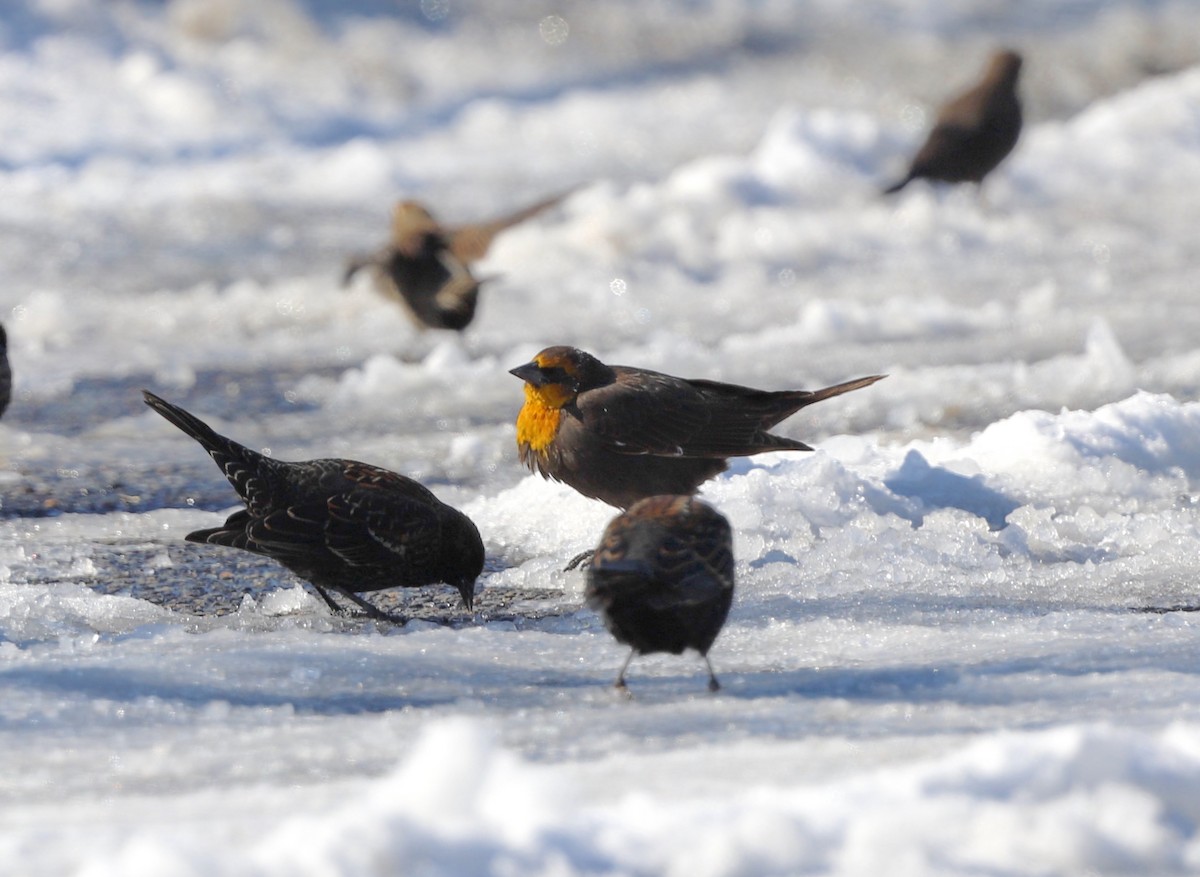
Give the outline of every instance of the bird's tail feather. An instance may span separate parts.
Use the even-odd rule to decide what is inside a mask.
[[[143,396],[147,404],[168,421],[201,444],[217,464],[243,500],[247,499],[248,480],[257,471],[269,463],[268,458],[216,432],[204,422],[185,410],[162,399],[149,391],[143,390]]]
[[[229,440],[221,436],[205,423],[187,411],[168,402],[147,390],[142,391],[146,403],[168,421],[200,443],[208,450],[227,444]]]
[[[887,376],[885,375],[873,375],[852,380],[814,391],[807,391],[800,406],[802,407],[872,385]]]
[[[873,375],[852,380],[814,391],[799,390],[787,391],[775,391],[767,394],[771,401],[771,409],[764,424],[770,428],[809,405],[869,386],[886,377],[886,375]],[[796,440],[779,436],[769,436],[771,446],[795,450],[812,451],[812,447]]]
[[[358,255],[349,259],[346,263],[341,279],[340,285],[344,289],[349,287],[354,277],[358,272],[378,263],[378,257],[371,255]]]

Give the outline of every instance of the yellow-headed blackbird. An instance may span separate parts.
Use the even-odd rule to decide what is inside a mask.
[[[525,382],[525,401],[517,419],[517,441],[521,462],[545,477],[564,482],[585,495],[625,509],[644,497],[665,494],[694,494],[702,483],[727,469],[727,458],[778,450],[813,450],[802,442],[767,432],[775,425],[807,405],[873,384],[884,376],[874,375],[819,390],[766,391],[707,380],[688,380],[648,370],[607,364],[573,347],[557,346],[542,350],[533,360],[510,371]]]
[[[602,615],[607,628],[618,641],[632,648],[617,677],[615,687],[625,688],[625,673],[634,654],[661,652],[679,654],[689,647],[700,652],[709,670],[709,689],[715,691],[720,688],[707,654],[724,623],[733,599],[734,573],[731,530],[727,520],[709,506],[690,496],[654,496],[639,501],[609,523],[588,569],[585,597],[589,606]]]
[[[967,182],[979,183],[1015,148],[1022,126],[1022,112],[1017,90],[1017,82],[1022,63],[1021,55],[1009,50],[994,53],[981,81],[972,88],[941,107],[934,126],[913,160],[905,177],[885,190],[885,195],[898,191],[914,179],[921,178],[952,183]]]
[[[472,276],[469,265],[485,256],[494,238],[503,231],[559,203],[566,195],[560,194],[493,221],[450,227],[442,226],[423,204],[409,200],[402,200],[394,207],[390,243],[374,255],[356,257],[348,262],[342,284],[347,285],[358,270],[370,267],[373,271],[377,288],[384,296],[401,302],[418,328],[462,330],[474,319],[481,281]]]
[[[374,616],[402,623],[403,619],[385,613],[354,593],[446,582],[457,588],[467,609],[472,608],[474,584],[484,565],[484,547],[475,525],[464,514],[443,503],[416,481],[368,464],[338,458],[291,462],[272,459],[222,436],[188,412],[144,390],[145,402],[170,422],[200,443],[215,461],[247,507],[231,515],[221,527],[193,532],[184,537],[189,541],[234,547],[272,558],[311,584],[334,612],[342,611],[327,592],[335,591]]]
[[[7,354],[7,335],[4,326],[0,324],[0,417],[7,410],[11,397],[11,369]]]

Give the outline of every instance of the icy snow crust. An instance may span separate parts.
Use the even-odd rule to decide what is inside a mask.
[[[18,386],[0,441],[0,873],[113,875],[604,874],[963,874],[1196,873],[1200,866],[1200,630],[1200,433],[1196,205],[1200,173],[1200,7],[1188,2],[591,3],[526,4],[191,0],[157,3],[44,0],[7,6],[0,21],[0,305]],[[711,655],[724,689],[710,697],[696,656],[638,658],[627,702],[609,689],[624,652],[581,604],[582,578],[561,565],[597,539],[612,510],[520,469],[512,435],[521,387],[506,371],[551,343],[579,344],[605,360],[767,387],[811,387],[885,371],[886,382],[806,411],[781,427],[820,449],[737,461],[702,492],[734,524],[738,582],[733,612]],[[450,588],[421,597],[452,624],[418,621],[399,629],[339,618],[277,565],[181,541],[227,512],[235,497],[202,451],[140,404],[143,385],[189,407],[224,432],[282,458],[351,456],[416,476],[477,521],[489,551],[477,618],[455,609]],[[482,218],[577,185],[564,207],[504,235],[480,269],[489,276],[477,321],[463,337],[417,332],[364,282],[338,290],[342,258],[381,243],[394,197],[423,197],[448,221]],[[915,185],[892,201],[874,193],[901,170],[937,100],[972,78],[1000,39],[1026,51],[1028,125],[1018,150],[977,196]]]

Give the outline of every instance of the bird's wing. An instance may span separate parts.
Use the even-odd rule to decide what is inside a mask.
[[[989,94],[993,90],[980,85],[944,103],[938,110],[934,124],[934,130],[941,127],[971,131],[977,131],[983,123],[986,115]]]
[[[712,420],[712,413],[705,397],[686,381],[666,375],[645,371],[630,371],[611,384],[581,393],[577,399],[579,415],[587,431],[619,453],[665,456],[691,456],[698,439]]]
[[[324,545],[325,516],[322,503],[316,500],[294,504],[273,510],[268,514],[249,517],[245,522],[246,548],[284,562],[293,561],[305,562],[311,560]]]
[[[943,163],[955,161],[959,156],[972,150],[974,141],[980,136],[977,128],[948,122],[939,122],[930,132],[926,140],[913,159],[912,166],[915,171],[931,164],[935,170]]]
[[[386,262],[387,254],[373,253],[371,254],[358,254],[351,257],[346,261],[341,280],[341,287],[347,288],[356,274],[361,270],[368,268],[379,268]]]
[[[331,466],[329,470],[331,478],[342,479],[356,490],[373,491],[395,498],[403,498],[412,502],[435,507],[440,503],[432,492],[415,480],[386,469],[377,466],[350,460],[330,460],[337,466]],[[327,480],[323,482],[333,486],[337,481]]]
[[[439,540],[439,523],[436,513],[428,505],[406,498],[369,490],[340,493],[329,497],[326,503],[325,543],[329,550],[350,565],[376,568],[394,564],[399,579],[406,569],[428,567],[436,563]]]
[[[698,606],[713,602],[727,589],[725,581],[706,572],[702,569],[696,569],[692,574],[671,583],[670,587],[649,588],[641,595],[647,609],[665,611],[691,606]]]
[[[253,516],[246,526],[246,535],[258,551],[278,559],[308,561],[324,549],[351,566],[377,567],[417,562],[423,550],[418,543],[436,543],[436,538],[422,539],[431,527],[437,527],[439,501],[419,483],[384,469],[352,461],[336,460],[317,460],[293,468],[289,489],[293,498],[287,504]]]
[[[466,264],[452,253],[447,251],[439,254],[439,260],[449,274],[448,279],[438,290],[433,300],[443,325],[447,328],[464,328],[471,320],[474,315],[479,293],[480,281],[473,276]]]
[[[550,197],[524,208],[491,221],[461,225],[447,230],[451,253],[466,262],[477,261],[485,257],[495,237],[507,229],[528,219],[556,205],[566,198],[571,192],[567,191]]]
[[[615,383],[581,394],[577,403],[587,429],[619,453],[721,458],[751,453],[773,447],[812,450],[801,442],[767,435],[765,424],[777,421],[780,408],[779,394],[705,380],[686,380],[652,372],[627,370]]]
[[[339,474],[350,486],[331,493],[325,501],[326,542],[330,550],[352,565],[379,565],[389,563],[418,566],[433,562],[439,540],[440,517],[438,513],[441,503],[432,492],[414,480],[386,469],[351,461],[341,461]]]
[[[683,529],[666,536],[659,546],[656,564],[661,580],[669,584],[669,588],[648,596],[651,606],[658,598],[665,604],[700,604],[715,600],[722,592],[733,588],[734,565],[728,524],[720,517],[712,515],[690,515],[682,525]]]

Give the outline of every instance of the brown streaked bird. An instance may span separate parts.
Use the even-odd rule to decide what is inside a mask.
[[[689,380],[639,368],[606,365],[595,357],[574,347],[556,346],[540,351],[533,360],[510,371],[524,381],[525,402],[517,417],[517,440],[520,460],[533,471],[567,484],[582,494],[623,509],[648,496],[664,494],[694,495],[702,483],[727,469],[727,458],[780,450],[812,451],[804,442],[770,433],[770,429],[803,407],[877,382],[883,375],[865,377],[815,391],[795,390],[767,391],[707,380]]]
[[[720,688],[707,654],[729,613],[734,591],[734,565],[730,525],[725,518],[708,505],[690,496],[654,496],[640,500],[609,523],[588,567],[585,595],[588,606],[601,615],[607,628],[619,642],[632,647],[613,684],[620,689],[626,689],[625,674],[633,655],[660,652],[679,654],[689,648],[697,650],[707,665],[711,692]]]
[[[343,286],[347,286],[358,270],[372,268],[377,289],[385,296],[400,302],[418,327],[463,331],[474,318],[481,281],[471,273],[470,264],[483,258],[498,234],[561,202],[570,193],[562,193],[495,220],[453,227],[440,225],[426,206],[416,201],[402,200],[394,207],[390,243],[374,254],[356,257],[348,262],[343,278]]]
[[[916,154],[905,177],[883,191],[886,195],[897,192],[914,179],[922,178],[951,183],[972,182],[978,184],[1011,152],[1018,140],[1022,125],[1022,114],[1017,85],[1023,58],[1012,50],[1001,50],[993,54],[981,81],[969,90],[943,105],[927,138]]]
[[[416,481],[381,468],[350,460],[334,459],[288,462],[269,458],[220,435],[194,415],[144,390],[145,403],[174,425],[200,443],[218,465],[247,507],[232,514],[221,527],[188,533],[186,541],[234,547],[274,559],[312,585],[334,613],[343,611],[328,593],[334,591],[375,617],[403,624],[404,619],[384,612],[356,594],[398,587],[415,587],[444,582],[456,587],[466,608],[473,608],[474,584],[484,565],[484,549],[478,530],[468,517],[442,502]]]
[[[4,414],[11,400],[11,387],[12,377],[11,368],[7,354],[7,334],[4,326],[0,323],[0,417]]]

